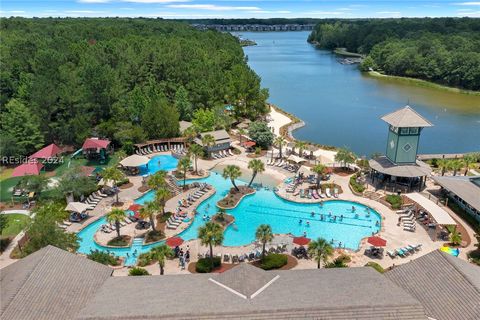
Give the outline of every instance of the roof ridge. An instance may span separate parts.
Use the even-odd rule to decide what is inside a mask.
[[[452,266],[456,271],[460,273],[463,278],[469,283],[470,283],[475,290],[480,294],[480,288],[479,288],[474,284],[470,281],[470,277],[463,272],[460,268],[458,268],[456,264],[452,263],[452,260],[450,260],[450,257],[455,258],[452,256],[447,256],[448,254],[443,252],[439,249],[437,250],[444,260],[448,262],[448,264]],[[465,261],[461,260],[459,261],[463,262]],[[460,258],[456,258],[454,259],[458,259]]]

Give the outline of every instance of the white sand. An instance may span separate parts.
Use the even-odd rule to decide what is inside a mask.
[[[281,135],[280,134],[280,128],[285,125],[290,123],[291,121],[289,117],[277,111],[273,108],[271,108],[270,114],[269,114],[272,120],[269,124],[270,126],[274,128],[274,134],[277,136]]]

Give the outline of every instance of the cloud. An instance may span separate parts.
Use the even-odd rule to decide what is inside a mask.
[[[84,10],[66,10],[65,13],[70,14],[93,14],[106,13],[103,11],[85,10]]]
[[[286,10],[278,10],[274,11],[266,10],[254,10],[252,11],[248,11],[249,13],[262,14],[289,14],[293,12]]]
[[[196,9],[201,10],[222,11],[237,11],[235,10],[242,11],[258,11],[262,10],[258,7],[250,6],[252,7],[246,6],[220,6],[212,4],[181,4],[179,5],[167,5],[166,7],[170,8],[181,9]]]
[[[466,6],[480,6],[480,2],[463,2],[459,3],[454,3],[455,5]]]
[[[458,12],[457,14],[458,16],[467,17],[480,17],[480,11],[464,11],[462,12]]]

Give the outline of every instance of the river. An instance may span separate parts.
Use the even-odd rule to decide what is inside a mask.
[[[419,149],[419,153],[460,153],[480,150],[480,96],[461,94],[433,88],[425,88],[392,79],[372,77],[361,73],[355,65],[342,65],[336,61],[336,57],[327,51],[318,49],[306,42],[309,32],[242,32],[242,37],[256,41],[258,45],[244,48],[249,64],[262,79],[262,85],[270,90],[270,102],[295,115],[305,121],[306,126],[296,131],[293,135],[298,139],[311,141],[322,144],[348,147],[360,155],[370,155],[375,152],[384,152],[386,147],[387,125],[379,119],[383,115],[409,104],[418,112],[432,122],[434,127],[423,130]]]

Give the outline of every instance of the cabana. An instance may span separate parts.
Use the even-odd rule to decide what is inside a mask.
[[[30,159],[50,159],[55,157],[63,151],[58,146],[53,143],[49,145],[36,152],[30,156]]]
[[[134,174],[138,174],[140,171],[139,167],[144,166],[148,167],[148,163],[150,160],[148,157],[140,155],[134,154],[120,161],[120,163],[123,167],[128,168],[131,173]]]
[[[86,158],[91,159],[98,159],[102,162],[104,162],[111,151],[111,143],[109,140],[105,140],[97,138],[87,138],[82,146],[83,153]]]
[[[14,169],[12,174],[11,177],[20,177],[30,175],[39,175],[41,171],[41,170],[44,166],[43,164],[35,160],[36,161],[30,161],[26,163],[22,164],[18,166]]]
[[[299,163],[307,161],[307,160],[293,154],[289,155],[291,156],[288,156],[287,160],[290,161],[297,163]]]

